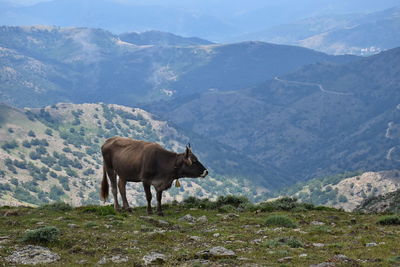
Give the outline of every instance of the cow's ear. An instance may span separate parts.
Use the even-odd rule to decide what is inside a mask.
[[[185,156],[186,160],[188,158],[190,158],[191,151],[190,147],[186,146]]]
[[[190,157],[191,153],[191,151],[189,147],[186,147],[185,156],[185,163],[189,166],[193,165],[192,164],[192,161]]]

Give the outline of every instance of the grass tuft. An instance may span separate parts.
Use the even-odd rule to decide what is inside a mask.
[[[242,196],[239,196],[230,195],[226,196],[222,196],[218,197],[217,202],[216,200],[216,205],[219,207],[227,205],[230,205],[236,208],[245,203],[249,203],[249,201],[246,197]]]
[[[90,205],[92,206],[87,206],[80,208],[81,211],[85,213],[93,213],[102,216],[117,215],[117,213],[112,205],[104,206],[100,206]]]
[[[62,202],[54,202],[56,203],[47,204],[40,207],[40,209],[45,210],[58,211],[62,211],[64,212],[66,211],[70,211],[74,208],[73,207],[66,203]]]
[[[284,227],[289,228],[296,228],[297,226],[297,225],[293,220],[286,216],[282,215],[270,215],[272,216],[268,216],[264,223],[268,226]]]
[[[24,242],[39,243],[47,243],[57,241],[60,234],[60,230],[57,228],[53,226],[48,226],[40,228],[33,230],[27,230],[21,240]]]
[[[85,224],[85,227],[90,228],[98,226],[99,225],[95,222],[92,221],[88,222]]]
[[[400,225],[400,216],[392,215],[385,215],[387,216],[383,216],[378,219],[377,224],[384,225]]]
[[[299,248],[304,247],[304,244],[300,241],[297,239],[293,237],[288,237],[290,238],[285,238],[271,239],[264,242],[263,245],[269,248],[275,248],[279,246],[286,245],[292,248]]]

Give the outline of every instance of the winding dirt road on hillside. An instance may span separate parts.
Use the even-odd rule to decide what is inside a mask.
[[[284,83],[288,83],[295,84],[311,86],[317,86],[321,92],[329,94],[342,95],[346,96],[353,95],[352,93],[348,93],[333,91],[327,90],[320,84],[316,83],[302,82],[298,81],[294,81],[284,80],[277,77],[273,78],[277,81]]]

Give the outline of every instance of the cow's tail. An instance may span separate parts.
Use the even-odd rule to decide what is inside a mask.
[[[101,184],[100,197],[104,202],[108,199],[109,191],[109,186],[108,182],[106,168],[106,166],[103,162],[103,179]]]

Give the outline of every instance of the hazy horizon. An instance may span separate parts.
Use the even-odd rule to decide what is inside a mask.
[[[220,0],[222,1],[200,1],[196,0],[186,1],[171,0],[167,1],[155,0],[144,1],[140,0],[103,0],[99,1],[83,0],[19,0],[15,1],[7,0],[0,0],[0,25],[47,25],[103,28],[114,33],[131,32],[141,32],[149,30],[163,31],[185,36],[204,38],[216,42],[235,41],[240,36],[265,30],[276,26],[295,22],[306,18],[331,15],[339,15],[360,13],[364,14],[383,10],[399,5],[398,1],[388,0],[378,2],[369,0],[365,1],[358,0],[354,1],[310,0],[299,2],[294,0],[272,1],[254,0],[250,2]]]

